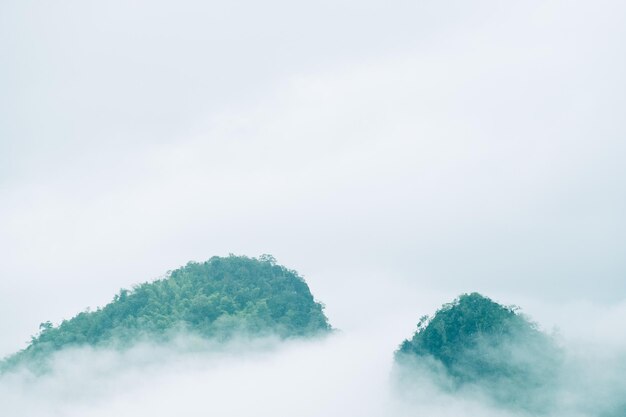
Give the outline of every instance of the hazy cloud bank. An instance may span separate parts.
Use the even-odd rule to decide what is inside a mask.
[[[457,390],[450,389],[451,383],[440,369],[423,365],[399,386],[392,354],[396,346],[388,328],[374,326],[366,331],[340,332],[321,339],[281,342],[271,339],[238,341],[225,346],[184,335],[169,345],[140,344],[127,351],[81,348],[62,351],[54,357],[52,372],[37,377],[24,371],[0,375],[0,401],[2,414],[14,416],[67,417],[90,416],[169,416],[173,415],[198,416],[217,414],[224,416],[335,416],[356,415],[368,417],[427,415],[439,417],[456,416],[486,416],[527,417],[535,414],[496,405],[480,386],[469,385]],[[621,376],[626,370],[626,350],[622,347],[603,347],[597,344],[561,340],[564,350],[562,366],[543,393],[552,403],[544,415],[552,417],[619,416],[625,405],[623,398],[626,386]]]
[[[0,91],[0,278],[1,356],[20,349],[45,319],[57,323],[88,306],[104,305],[118,289],[153,278],[192,259],[200,261],[214,255],[270,253],[305,276],[316,297],[325,302],[331,323],[346,332],[320,342],[286,344],[260,354],[192,353],[173,347],[141,346],[132,352],[84,351],[59,354],[53,374],[34,379],[25,374],[0,377],[0,414],[14,416],[206,415],[339,416],[401,416],[422,413],[435,416],[501,416],[507,414],[465,394],[449,395],[426,379],[418,381],[419,402],[394,399],[388,385],[393,349],[413,331],[417,318],[464,291],[477,291],[522,306],[549,328],[557,325],[568,342],[567,371],[559,385],[559,416],[595,416],[625,391],[616,371],[623,369],[625,307],[626,173],[623,157],[626,150],[625,3],[611,0],[589,1],[330,1],[322,3],[166,1],[0,1]]]

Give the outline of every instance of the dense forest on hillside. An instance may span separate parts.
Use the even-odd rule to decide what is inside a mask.
[[[249,336],[266,335],[277,335],[281,337],[307,336],[331,330],[320,303],[315,301],[304,279],[294,271],[278,265],[273,257],[265,254],[258,259],[231,255],[227,257],[214,257],[203,263],[190,262],[185,266],[168,273],[165,278],[135,286],[132,290],[122,289],[109,304],[94,311],[85,311],[55,326],[49,322],[40,324],[40,331],[32,340],[27,348],[4,361],[4,368],[30,359],[38,360],[50,353],[67,346],[104,345],[127,346],[142,338],[165,340],[181,331],[191,332],[206,338],[225,340],[236,334],[244,334]]]
[[[396,361],[401,365],[432,361],[449,376],[453,388],[457,389],[472,384],[481,386],[498,401],[527,408],[547,407],[546,388],[556,376],[559,359],[559,351],[551,337],[540,331],[535,325],[518,312],[516,307],[503,306],[477,293],[462,295],[452,302],[444,305],[431,317],[425,316],[420,319],[417,330],[412,338],[404,341],[396,353]]]

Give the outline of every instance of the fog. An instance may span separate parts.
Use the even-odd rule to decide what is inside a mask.
[[[174,414],[193,416],[217,414],[227,416],[257,415],[262,416],[339,416],[350,415],[373,416],[404,416],[415,415],[448,416],[620,416],[626,405],[623,394],[626,388],[622,375],[626,368],[626,345],[608,347],[602,343],[577,342],[561,337],[560,343],[565,352],[559,369],[541,389],[542,400],[548,399],[549,407],[540,413],[499,405],[482,386],[467,385],[459,390],[449,390],[451,385],[442,369],[428,366],[428,361],[422,361],[403,376],[393,361],[393,352],[399,343],[397,326],[391,322],[384,326],[373,325],[360,331],[335,333],[313,340],[239,339],[222,345],[183,334],[168,344],[140,343],[127,350],[82,348],[66,349],[54,354],[50,371],[36,376],[22,368],[0,375],[0,402],[4,414],[14,416],[166,416]]]
[[[414,405],[389,393],[393,350],[415,330],[417,319],[464,292],[478,291],[507,305],[518,304],[548,332],[557,331],[573,364],[555,415],[594,414],[574,399],[584,391],[583,380],[599,388],[589,401],[601,403],[623,387],[612,374],[624,364],[626,200],[626,124],[625,4],[618,1],[394,1],[251,2],[169,1],[5,0],[0,7],[0,357],[23,349],[42,321],[60,322],[85,309],[105,305],[119,289],[159,277],[191,260],[202,261],[231,253],[252,256],[269,253],[304,276],[338,333],[323,341],[281,344],[258,353],[189,353],[187,348],[142,346],[134,353],[97,352],[61,353],[54,373],[38,379],[25,375],[2,376],[0,414],[53,416],[197,413],[275,415],[415,415],[504,415],[483,402],[447,394],[421,380],[421,391],[435,393]]]

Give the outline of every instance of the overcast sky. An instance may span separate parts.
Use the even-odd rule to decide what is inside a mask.
[[[188,262],[231,253],[253,256],[269,253],[304,276],[335,326],[348,331],[376,320],[397,319],[398,333],[408,337],[418,318],[462,292],[478,290],[506,303],[518,303],[544,325],[575,326],[566,312],[577,311],[580,317],[626,319],[626,121],[626,25],[626,5],[620,1],[315,1],[174,1],[7,0],[0,7],[0,356],[20,349],[45,319],[57,322],[87,308],[106,304],[120,288],[155,278]],[[595,331],[611,334],[610,326],[596,323]]]

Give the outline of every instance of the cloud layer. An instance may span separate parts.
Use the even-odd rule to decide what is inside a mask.
[[[260,415],[390,415],[412,413],[389,398],[386,381],[394,346],[410,334],[418,318],[465,291],[480,291],[507,304],[520,304],[547,328],[557,326],[572,344],[606,349],[606,363],[619,365],[625,338],[615,330],[624,321],[626,210],[624,179],[626,70],[624,4],[617,1],[440,2],[404,1],[324,1],[309,5],[281,1],[212,3],[197,1],[8,1],[0,3],[0,48],[6,64],[0,67],[0,270],[0,357],[22,348],[43,320],[57,323],[85,308],[105,305],[119,289],[154,278],[191,260],[203,261],[214,255],[270,253],[305,276],[315,296],[326,303],[331,322],[346,333],[323,342],[278,348],[278,352],[240,362],[212,355],[189,358],[199,370],[181,370],[174,364],[133,368],[124,354],[83,352],[80,370],[66,370],[61,356],[57,374],[37,381],[2,379],[2,401],[14,415],[108,415],[147,406],[155,414],[181,407],[191,415],[212,406],[222,414],[245,412],[248,397]],[[434,391],[449,409],[426,401],[441,415],[460,415],[465,408],[483,416],[498,412],[454,400]],[[602,365],[584,366],[582,374],[604,388],[614,376]],[[89,365],[103,361],[121,375],[100,377]],[[226,394],[208,398],[203,383],[217,391],[222,383]],[[147,346],[147,358],[160,355]]]
[[[154,417],[178,414],[189,416],[216,414],[227,416],[340,416],[349,415],[402,417],[418,414],[437,416],[529,416],[538,414],[497,405],[483,387],[470,385],[458,390],[451,390],[442,369],[428,367],[426,361],[399,379],[399,371],[393,364],[394,337],[398,330],[391,321],[384,327],[373,325],[365,331],[341,332],[316,340],[280,342],[276,340],[240,340],[223,347],[184,334],[167,346],[143,343],[125,351],[83,348],[62,350],[53,359],[51,372],[36,377],[24,370],[0,375],[0,403],[6,415],[52,417],[149,415]],[[554,417],[599,415],[618,416],[624,409],[623,393],[626,387],[621,376],[626,368],[626,345],[619,348],[579,341],[563,340],[565,355],[559,372],[551,376],[541,395],[551,404],[544,415]]]

